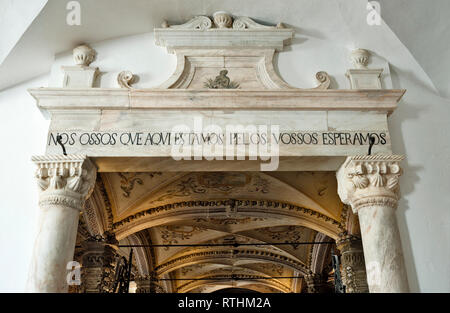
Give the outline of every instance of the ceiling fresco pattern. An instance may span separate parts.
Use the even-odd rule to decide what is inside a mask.
[[[101,173],[92,196],[87,202],[83,222],[84,232],[113,232],[121,245],[146,245],[135,249],[135,261],[136,275],[157,277],[165,292],[211,292],[226,288],[243,288],[260,292],[300,292],[306,289],[305,275],[328,273],[330,244],[312,245],[311,242],[330,242],[345,230],[348,219],[348,209],[339,201],[334,173],[324,172],[169,172],[145,172],[139,173]],[[129,248],[121,248],[123,256],[128,253]]]

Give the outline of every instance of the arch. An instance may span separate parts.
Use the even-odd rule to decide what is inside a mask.
[[[267,261],[281,264],[287,267],[298,271],[304,275],[310,274],[309,267],[294,259],[273,251],[263,249],[245,248],[221,249],[213,248],[211,249],[200,249],[188,254],[186,254],[171,259],[155,267],[155,272],[159,275],[163,275],[181,267],[194,264],[209,263],[220,263],[220,260],[238,258],[241,260],[250,260]]]
[[[240,275],[238,274],[233,276],[229,275],[212,275],[203,276],[202,278],[209,280],[192,280],[184,284],[177,288],[177,292],[184,293],[190,292],[192,290],[207,285],[216,285],[225,284],[229,286],[231,281],[238,285],[241,284],[255,284],[255,283],[271,287],[276,289],[283,293],[287,293],[291,292],[290,288],[276,281],[267,279],[263,276],[253,275]],[[214,280],[215,277],[218,280]],[[229,280],[225,279],[229,277]],[[238,281],[234,280],[238,279]]]
[[[310,209],[283,202],[266,200],[227,199],[225,200],[193,201],[187,201],[177,202],[149,209],[135,214],[113,224],[113,230],[116,234],[117,238],[120,239],[147,228],[164,225],[188,219],[209,218],[214,217],[221,218],[229,216],[229,207],[232,202],[236,207],[240,217],[271,218],[275,220],[280,220],[280,217],[290,219],[292,225],[304,226],[325,234],[334,239],[338,238],[338,234],[342,231],[341,223],[327,216]]]
[[[310,267],[312,272],[316,274],[320,274],[323,270],[326,265],[325,262],[329,253],[330,253],[331,247],[330,245],[325,245],[321,244],[323,245],[314,245],[313,247],[311,261],[311,265]],[[327,236],[321,233],[317,233],[315,240],[315,242],[319,242],[328,241],[331,239]]]

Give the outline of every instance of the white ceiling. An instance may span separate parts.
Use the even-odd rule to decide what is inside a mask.
[[[359,18],[368,0],[324,0],[320,1],[306,0],[188,0],[79,0],[81,7],[81,26],[69,26],[66,22],[67,11],[66,7],[67,1],[49,0],[36,17],[32,10],[10,21],[8,26],[0,29],[1,50],[8,50],[7,56],[0,65],[0,90],[49,72],[55,55],[68,50],[81,43],[91,43],[128,35],[151,32],[154,27],[159,27],[164,19],[174,23],[181,23],[196,15],[211,15],[214,11],[224,10],[236,15],[249,16],[261,22],[275,24],[281,21],[293,28],[303,37],[311,37],[321,40],[329,40],[343,46],[353,46],[362,35],[362,30],[352,28],[352,22],[348,17]],[[380,0],[381,8],[381,16],[388,26],[383,28],[385,32],[393,31],[404,46],[414,57],[442,96],[450,98],[450,80],[448,74],[450,70],[450,18],[450,0]],[[22,5],[27,0],[0,0],[0,17],[10,11],[14,4]],[[396,51],[391,51],[388,60],[394,59]],[[25,24],[29,25],[25,32],[19,30]],[[40,11],[40,6],[36,5],[35,11]],[[15,9],[15,16],[22,11]],[[17,42],[12,49],[10,42]],[[5,40],[7,36],[9,41],[8,46]],[[18,39],[12,40],[13,35]]]

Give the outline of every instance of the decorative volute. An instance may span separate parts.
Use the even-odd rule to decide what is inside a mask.
[[[237,89],[257,90],[266,89],[294,89],[280,78],[274,68],[273,62],[274,54],[290,43],[294,35],[294,29],[286,28],[280,22],[275,26],[264,25],[256,22],[248,17],[234,16],[223,11],[218,11],[211,16],[197,16],[182,25],[170,25],[165,21],[161,27],[154,30],[156,44],[167,48],[169,53],[174,53],[177,57],[177,67],[173,75],[163,84],[158,88],[169,89]],[[320,72],[315,76],[319,84],[315,89],[328,89],[330,80],[326,72]]]

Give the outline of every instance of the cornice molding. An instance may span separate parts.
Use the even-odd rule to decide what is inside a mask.
[[[283,24],[279,23],[275,26],[264,25],[256,22],[249,17],[239,16],[233,16],[225,12],[221,11],[213,14],[212,19],[208,16],[196,16],[184,24],[176,25],[170,25],[166,22],[162,23],[162,28],[154,28],[156,44],[167,48],[169,52],[178,47],[199,48],[203,47],[216,49],[225,47],[252,48],[272,48],[281,51],[284,45],[289,44],[294,34],[294,30],[290,28],[285,28]]]
[[[112,89],[104,88],[69,89],[61,88],[37,88],[28,90],[37,101],[38,107],[49,112],[65,110],[74,111],[93,109],[91,110],[101,110],[105,109],[120,110],[138,109],[143,110],[166,109],[190,110],[196,109],[273,110],[331,110],[392,112],[397,108],[397,104],[406,90],[311,90],[289,89],[263,90],[215,89],[196,90],[176,89],[138,89],[116,88]]]

